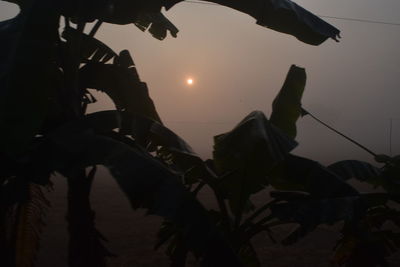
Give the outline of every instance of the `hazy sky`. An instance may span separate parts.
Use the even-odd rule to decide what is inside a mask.
[[[378,153],[389,153],[389,119],[393,118],[393,154],[400,153],[400,111],[398,103],[400,99],[400,26],[383,25],[328,19],[324,19],[340,29],[343,37],[339,44],[330,39],[318,47],[306,45],[294,38],[256,25],[253,18],[225,7],[185,3],[181,3],[164,14],[180,29],[177,39],[170,37],[160,42],[132,25],[122,26],[104,25],[97,37],[116,50],[130,49],[142,79],[148,83],[151,95],[164,122],[184,138],[203,156],[211,156],[212,136],[229,130],[246,115],[253,110],[262,110],[269,116],[271,103],[282,84],[291,64],[305,67],[308,75],[307,85],[302,106]],[[369,155],[320,126],[309,118],[299,120],[298,140],[300,145],[296,153],[327,162],[345,158],[370,159]],[[316,14],[333,16],[358,18],[400,23],[400,0],[300,0],[295,2]],[[0,2],[0,20],[7,19],[17,11],[11,4]],[[101,108],[112,108],[111,103],[101,96]],[[196,83],[190,87],[184,83],[190,75]]]

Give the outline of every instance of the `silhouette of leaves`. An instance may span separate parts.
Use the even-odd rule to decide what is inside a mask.
[[[103,43],[97,39],[86,34],[78,32],[75,28],[68,27],[62,32],[62,37],[67,41],[73,40],[78,38],[79,35],[81,44],[80,51],[82,59],[82,62],[88,62],[89,60],[95,62],[107,63],[111,59],[118,56],[113,50]]]
[[[286,246],[294,243],[321,224],[333,224],[343,220],[355,223],[361,219],[366,213],[367,207],[361,196],[346,196],[322,198],[306,197],[300,193],[296,199],[296,193],[292,193],[288,199],[285,191],[282,196],[280,192],[272,192],[271,195],[281,201],[272,205],[271,208],[272,216],[279,219],[280,221],[290,223],[298,223],[300,226],[290,234],[282,241]]]
[[[209,2],[217,3],[237,10],[245,13],[253,17],[257,20],[257,24],[274,30],[280,32],[292,35],[301,41],[313,45],[319,45],[329,38],[336,40],[339,35],[340,31],[315,15],[289,0],[250,0],[246,1],[224,0],[206,0]]]
[[[44,154],[53,156],[47,161],[60,171],[73,166],[78,168],[100,164],[107,167],[121,188],[127,196],[133,208],[145,207],[150,213],[165,217],[183,229],[185,241],[191,250],[203,258],[206,266],[220,266],[227,262],[231,266],[240,266],[233,252],[218,233],[214,225],[209,221],[205,210],[182,185],[177,177],[163,165],[141,149],[130,146],[107,137],[94,134],[87,130],[81,131],[76,129],[72,123],[67,127],[61,128],[52,134],[49,140],[51,144],[46,148],[53,152]]]
[[[177,37],[178,29],[160,12],[156,13],[146,13],[140,14],[137,18],[134,23],[140,30],[144,31],[148,30],[152,35],[156,39],[162,40],[166,38],[168,31],[173,37]]]
[[[381,170],[366,162],[355,160],[346,160],[342,161],[336,162],[328,166],[328,169],[335,173],[344,180],[348,180],[354,178],[360,181],[365,182],[369,181],[373,183],[373,180],[377,180],[377,176],[381,175],[382,171]]]
[[[47,10],[48,1],[35,1],[31,7],[13,19],[0,23],[0,39],[3,40],[0,45],[0,126],[2,130],[0,136],[0,146],[5,153],[16,154],[23,152],[28,146],[40,129],[45,119],[49,105],[54,101],[54,96],[60,81],[60,72],[55,63],[56,51],[56,44],[58,36],[58,14],[52,10]]]
[[[286,133],[293,138],[295,138],[297,133],[296,128],[296,123],[297,119],[301,116],[301,100],[304,90],[306,82],[306,76],[305,69],[292,65],[287,76],[284,84],[282,88],[274,100],[272,106],[273,108],[272,113],[270,118],[270,122],[282,130]]]
[[[268,185],[267,174],[270,169],[276,164],[284,159],[289,152],[298,144],[269,122],[263,113],[259,111],[255,111],[246,116],[232,131],[214,137],[214,149],[213,154],[215,167],[217,172],[222,175],[226,175],[220,183],[220,186],[230,201],[231,207],[234,211],[239,213],[246,205],[249,195],[258,192]]]
[[[137,113],[141,115],[146,116],[152,119],[160,122],[161,120],[156,110],[153,102],[149,95],[147,86],[145,83],[141,82],[134,66],[128,66],[116,65],[120,64],[121,60],[116,60],[114,64],[106,64],[91,62],[80,69],[80,84],[81,88],[90,88],[99,90],[106,93],[113,101],[119,110],[125,110],[131,113]],[[121,54],[129,58],[131,59],[129,55]]]
[[[314,197],[328,197],[351,196],[358,196],[358,191],[344,181],[332,171],[315,161],[293,155],[288,155],[284,160],[276,165],[268,174],[268,182],[275,188],[279,190],[300,191],[306,191]]]

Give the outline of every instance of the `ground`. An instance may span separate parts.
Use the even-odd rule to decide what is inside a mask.
[[[144,211],[132,211],[126,198],[112,179],[106,175],[102,175],[95,182],[92,194],[92,203],[96,213],[96,224],[98,228],[110,241],[107,245],[118,257],[110,260],[109,267],[167,267],[169,262],[162,248],[154,252],[155,234],[162,220],[157,216],[145,216]],[[254,239],[253,243],[260,256],[262,266],[283,267],[323,267],[333,266],[329,261],[332,256],[332,249],[339,235],[335,228],[326,226],[319,228],[300,242],[295,245],[287,247],[272,243],[266,236],[261,235]],[[63,177],[56,177],[52,179],[55,184],[55,191],[46,194],[53,204],[47,216],[47,224],[42,236],[42,243],[37,263],[37,267],[60,267],[67,266],[67,233],[65,220],[66,208],[66,184]],[[215,205],[211,194],[206,193],[201,195],[201,199],[211,206]],[[390,258],[391,266],[400,266],[400,254],[398,253]],[[276,238],[281,238],[291,229],[285,228],[277,229]],[[194,259],[190,259],[187,267],[198,266]],[[264,196],[258,196],[256,200],[260,202],[264,200]]]

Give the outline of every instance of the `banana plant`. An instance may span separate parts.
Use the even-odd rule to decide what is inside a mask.
[[[106,248],[102,235],[95,226],[94,213],[90,203],[90,191],[96,175],[96,165],[105,165],[135,208],[145,208],[151,213],[164,217],[179,230],[179,254],[174,261],[184,265],[183,255],[190,251],[200,258],[203,266],[243,266],[253,251],[248,237],[239,242],[232,231],[238,231],[244,220],[243,215],[253,207],[248,198],[271,182],[263,176],[281,162],[295,146],[292,123],[297,119],[296,110],[289,122],[280,121],[285,108],[275,111],[270,121],[260,112],[251,113],[233,132],[217,136],[214,162],[204,162],[193,151],[188,144],[164,125],[149,94],[146,83],[141,81],[130,53],[125,50],[118,53],[94,37],[103,23],[120,24],[132,24],[162,41],[168,34],[177,37],[178,29],[160,12],[164,6],[167,10],[182,1],[172,0],[133,1],[127,0],[54,1],[50,0],[4,0],[19,5],[20,13],[14,18],[0,22],[0,157],[3,162],[0,175],[0,255],[6,267],[22,267],[34,265],[45,215],[50,204],[42,191],[51,185],[51,177],[55,172],[67,178],[68,190],[68,206],[67,217],[69,237],[68,266],[106,266],[106,258],[113,255]],[[260,0],[237,4],[237,1],[213,1],[256,17],[258,24],[289,34],[308,44],[317,45],[329,38],[336,39],[339,33],[337,29],[289,1]],[[212,186],[222,211],[214,213],[206,210],[194,196],[205,184]],[[87,106],[96,101],[91,90],[103,92],[113,100],[116,110],[87,115]],[[251,149],[235,147],[241,158],[237,159],[229,157],[229,144],[245,136]],[[233,166],[245,158],[258,156],[260,161]],[[87,35],[84,30],[89,22],[95,23]],[[257,169],[255,163],[270,162],[261,169]],[[290,134],[283,133],[288,125],[292,129]],[[215,224],[215,217],[222,218],[221,224]],[[283,92],[278,102],[286,102]],[[60,20],[64,20],[64,29],[60,29]],[[219,225],[229,226],[230,233]]]

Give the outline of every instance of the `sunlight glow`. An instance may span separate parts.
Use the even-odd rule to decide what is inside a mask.
[[[193,85],[194,82],[192,78],[188,78],[186,82],[187,82],[188,85]]]

